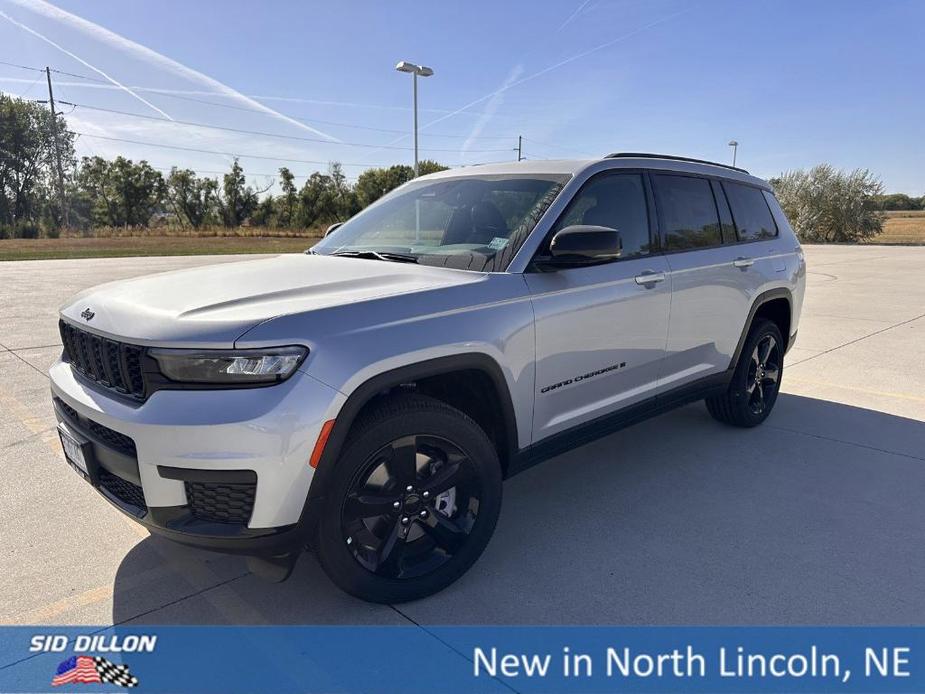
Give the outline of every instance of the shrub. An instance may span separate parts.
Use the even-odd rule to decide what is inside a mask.
[[[882,232],[884,214],[879,211],[877,197],[882,195],[882,183],[867,170],[841,171],[827,164],[820,164],[807,171],[802,170],[790,171],[771,181],[782,207],[801,241],[825,243],[840,242],[856,242],[869,239]]]

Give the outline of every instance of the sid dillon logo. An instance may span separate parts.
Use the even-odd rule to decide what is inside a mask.
[[[55,687],[76,684],[110,684],[130,688],[139,686],[139,680],[130,670],[128,665],[114,662],[93,652],[120,653],[154,652],[157,640],[157,635],[78,635],[72,639],[65,635],[51,635],[36,635],[31,638],[29,652],[62,652],[70,650],[75,654],[62,661],[58,666],[52,677],[51,684]]]

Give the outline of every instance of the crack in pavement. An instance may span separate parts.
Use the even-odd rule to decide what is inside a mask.
[[[916,321],[925,318],[925,313],[917,316],[865,335],[855,339],[820,352],[814,355],[795,362],[787,366],[793,367],[832,352],[883,333],[893,329]]]

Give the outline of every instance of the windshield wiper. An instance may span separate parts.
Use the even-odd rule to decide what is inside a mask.
[[[332,256],[351,257],[378,260],[392,262],[418,263],[418,256],[389,252],[383,252],[371,250],[345,250],[335,252],[331,254]]]

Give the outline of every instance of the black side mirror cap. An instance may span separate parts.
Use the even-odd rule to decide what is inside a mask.
[[[622,254],[622,242],[620,233],[614,228],[590,225],[572,225],[559,230],[554,236],[550,244],[550,256],[541,260],[542,264],[556,266],[566,266],[598,263],[618,259]]]

